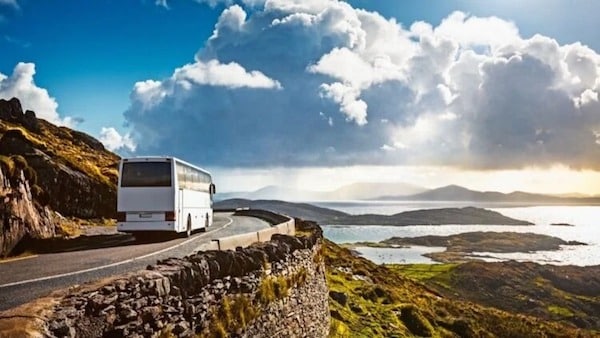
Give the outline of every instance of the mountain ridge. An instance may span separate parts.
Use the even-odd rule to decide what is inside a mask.
[[[349,225],[387,225],[391,226],[424,225],[465,224],[490,225],[534,225],[532,223],[507,217],[497,212],[485,209],[473,207],[455,208],[425,209],[401,212],[393,215],[382,215],[370,214],[354,215],[331,209],[316,206],[306,203],[297,203],[275,200],[261,200],[231,199],[215,203],[214,208],[227,209],[246,208],[267,210],[272,212],[285,214],[289,216],[315,221],[322,224]]]
[[[372,201],[440,201],[504,203],[547,204],[574,204],[593,205],[600,204],[600,196],[574,193],[554,195],[528,192],[518,190],[508,193],[504,193],[496,191],[481,191],[469,189],[455,184],[429,189],[403,182],[397,183],[358,182],[328,191],[314,191],[283,187],[275,185],[270,185],[250,192],[233,192],[217,194],[216,199],[220,201],[229,199],[238,198],[253,200],[284,200],[296,202],[329,201],[357,200]],[[401,191],[405,193],[388,193],[392,191]]]

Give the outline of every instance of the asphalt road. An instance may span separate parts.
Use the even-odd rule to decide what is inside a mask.
[[[141,269],[159,260],[171,257],[182,257],[197,251],[201,245],[217,238],[260,230],[271,226],[266,222],[257,218],[234,216],[230,213],[215,213],[213,225],[204,233],[197,233],[188,238],[177,238],[140,244],[130,236],[108,236],[94,245],[98,248],[81,247],[72,248],[67,252],[59,252],[32,256],[17,260],[0,262],[0,311],[5,310],[45,295],[55,290],[113,275]]]

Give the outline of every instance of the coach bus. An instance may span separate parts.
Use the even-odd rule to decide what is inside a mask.
[[[140,236],[161,231],[183,233],[189,236],[196,230],[205,231],[213,222],[212,198],[215,190],[210,173],[194,165],[173,157],[134,157],[122,159],[119,166],[119,173],[117,197],[117,230]]]

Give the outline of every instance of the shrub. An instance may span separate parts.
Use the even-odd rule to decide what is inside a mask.
[[[10,157],[14,164],[16,169],[19,170],[24,170],[28,165],[27,161],[23,156],[19,155],[13,155]]]
[[[15,170],[15,165],[11,158],[6,156],[0,155],[0,169],[7,178],[12,178],[10,177],[14,176]]]
[[[35,170],[31,167],[30,166],[26,166],[23,170],[23,172],[25,179],[29,181],[30,186],[35,185],[36,185],[37,181],[37,174]]]

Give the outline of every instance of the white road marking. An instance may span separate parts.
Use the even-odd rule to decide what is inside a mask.
[[[173,246],[152,253],[137,257],[97,267],[65,273],[49,276],[15,282],[0,285],[0,289],[8,287],[26,284],[69,276],[80,274],[112,267],[121,265],[129,263],[163,253],[164,252],[169,251],[210,234],[214,233],[223,229],[233,223],[233,219],[226,216],[229,222],[219,229],[196,236]]]

